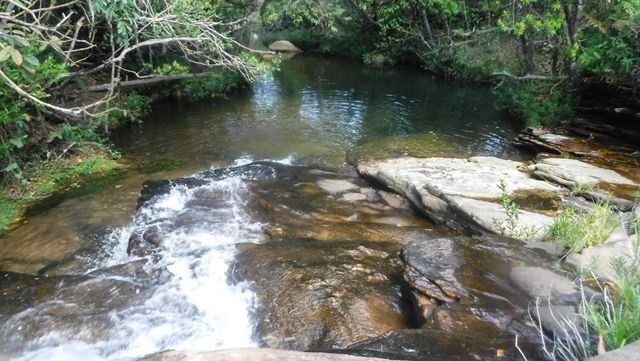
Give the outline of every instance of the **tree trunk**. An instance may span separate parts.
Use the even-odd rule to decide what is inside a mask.
[[[536,68],[534,60],[533,44],[531,43],[527,32],[525,32],[520,38],[522,48],[524,65],[525,71],[528,74],[536,74]]]

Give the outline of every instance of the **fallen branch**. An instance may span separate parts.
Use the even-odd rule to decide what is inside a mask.
[[[568,77],[562,76],[548,76],[531,74],[527,74],[523,76],[517,76],[508,72],[502,71],[504,72],[495,72],[490,75],[497,77],[506,77],[517,81],[538,80],[563,80]]]
[[[143,79],[139,79],[120,82],[114,87],[118,89],[125,88],[132,88],[142,86],[150,85],[163,82],[172,81],[190,78],[202,77],[211,73],[209,72],[203,72],[201,73],[194,73],[180,74],[164,76],[155,76]],[[86,90],[92,92],[98,92],[105,91],[109,90],[112,85],[110,82],[105,84],[95,85],[87,88]]]

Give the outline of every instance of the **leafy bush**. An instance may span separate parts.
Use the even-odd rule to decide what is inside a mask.
[[[558,126],[570,120],[574,112],[574,107],[577,102],[577,98],[573,91],[567,87],[561,85],[538,81],[534,82],[530,81],[526,81],[518,82],[504,79],[495,87],[495,91],[499,98],[499,106],[521,117],[530,125]]]

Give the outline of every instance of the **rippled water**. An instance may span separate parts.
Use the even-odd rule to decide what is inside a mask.
[[[243,284],[229,285],[226,272],[237,242],[257,242],[262,226],[244,212],[245,183],[237,176],[214,181],[200,187],[199,191],[227,192],[231,200],[216,223],[203,223],[194,227],[178,227],[167,232],[160,262],[144,265],[145,274],[162,274],[162,282],[148,284],[129,274],[115,270],[137,258],[126,256],[126,245],[133,230],[148,219],[169,219],[181,215],[195,190],[178,187],[146,207],[133,219],[141,184],[147,178],[174,178],[212,167],[263,159],[333,168],[346,166],[346,161],[399,155],[440,156],[493,155],[519,157],[509,142],[520,125],[494,109],[492,92],[486,87],[440,81],[411,69],[375,69],[344,61],[302,55],[284,63],[273,79],[261,79],[250,88],[237,90],[226,98],[186,105],[167,102],[156,105],[152,117],[142,125],[118,131],[112,140],[127,158],[150,160],[169,158],[181,162],[177,169],[149,174],[133,173],[96,193],[70,198],[29,218],[29,222],[0,240],[0,270],[41,276],[28,282],[56,284],[46,297],[35,294],[32,308],[0,310],[0,359],[18,357],[27,360],[74,359],[128,359],[168,348],[207,349],[256,345],[248,312],[254,296]],[[91,289],[94,283],[115,285],[105,291]],[[64,316],[80,309],[81,317],[70,320]],[[122,304],[101,304],[105,299],[122,300]],[[83,290],[96,296],[82,298]]]
[[[486,155],[517,156],[517,151],[509,144],[521,125],[494,108],[494,97],[489,87],[441,81],[414,69],[375,69],[351,62],[318,57],[302,56],[287,60],[273,79],[260,79],[252,88],[238,91],[225,100],[178,106],[170,103],[159,104],[152,118],[140,127],[121,131],[114,140],[128,154],[143,157],[176,158],[198,167],[229,161],[242,156],[277,159],[292,157],[296,163],[318,163],[333,166],[345,164],[347,153],[367,146],[385,150],[370,155],[375,157],[397,155],[398,151],[417,152],[421,155],[461,156]]]

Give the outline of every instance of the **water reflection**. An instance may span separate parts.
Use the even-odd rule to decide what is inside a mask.
[[[174,104],[159,104],[153,118],[140,127],[123,131],[116,136],[115,142],[125,153],[147,157],[166,156],[183,159],[197,168],[247,155],[257,158],[281,158],[291,155],[300,163],[318,163],[334,166],[344,164],[346,152],[369,142],[389,138],[401,142],[404,137],[421,133],[434,133],[456,150],[450,156],[492,155],[517,156],[509,141],[519,129],[520,125],[494,109],[492,93],[488,87],[442,81],[412,69],[373,69],[351,62],[308,56],[299,56],[283,63],[282,70],[272,79],[262,78],[250,89],[245,89],[231,96],[229,100],[185,106],[177,109]],[[442,153],[442,149],[433,149],[434,153]],[[435,145],[428,143],[420,146],[431,147]]]

